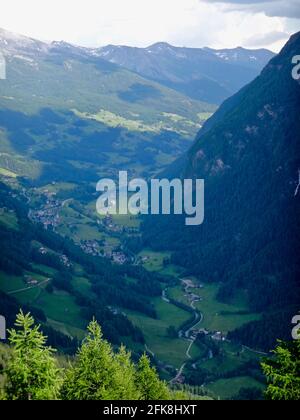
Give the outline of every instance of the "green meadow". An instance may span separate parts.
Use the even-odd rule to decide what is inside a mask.
[[[188,320],[190,316],[186,311],[179,309],[172,305],[165,302],[160,298],[156,298],[153,302],[155,308],[159,319],[153,319],[135,312],[127,311],[126,312],[134,324],[141,328],[144,334],[148,348],[153,352],[158,359],[169,365],[179,368],[184,362],[186,358],[185,354],[189,345],[189,342],[179,339],[169,338],[167,332],[168,327],[172,325],[176,328],[180,328],[181,324]]]

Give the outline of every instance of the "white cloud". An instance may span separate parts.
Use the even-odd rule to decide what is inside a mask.
[[[145,46],[158,41],[164,41],[179,45],[200,47],[205,45],[215,47],[233,47],[239,45],[249,45],[249,39],[260,38],[260,42],[265,37],[265,44],[259,46],[271,47],[278,50],[287,39],[276,39],[266,36],[270,33],[290,33],[289,28],[290,20],[274,17],[269,17],[262,13],[254,13],[250,11],[228,11],[226,6],[201,0],[61,0],[9,0],[2,5],[0,16],[0,27],[40,39],[54,40],[63,40],[81,45],[98,46],[111,43],[139,46]]]
[[[300,7],[299,0],[235,0],[203,0],[209,3],[221,3],[229,5],[229,10],[239,10],[250,11],[255,13],[262,12],[269,16],[274,17],[281,17],[296,18],[300,19]]]
[[[261,47],[267,44],[268,45],[273,44],[279,42],[285,41],[289,35],[285,32],[275,31],[264,34],[259,34],[254,35],[247,40],[245,44],[246,46],[251,47],[255,46],[256,47]]]

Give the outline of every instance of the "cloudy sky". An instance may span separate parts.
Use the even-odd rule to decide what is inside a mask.
[[[241,46],[253,48],[265,47],[278,51],[292,33],[300,30],[300,0],[83,0],[10,0],[2,3],[0,11],[0,27],[12,31],[43,40],[63,40],[80,45],[89,46],[102,46],[108,44],[117,44],[137,46],[146,46],[159,41],[163,41],[180,46],[200,47],[207,46],[218,48]]]

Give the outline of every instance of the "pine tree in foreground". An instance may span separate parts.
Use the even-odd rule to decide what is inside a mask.
[[[170,399],[171,394],[166,384],[160,380],[154,368],[151,367],[149,359],[145,355],[141,357],[137,369],[131,360],[131,354],[127,352],[124,346],[120,348],[118,353],[114,353],[112,347],[107,341],[103,339],[101,328],[96,321],[92,321],[88,328],[88,335],[78,352],[75,363],[66,371],[65,378],[61,392],[62,399],[73,400],[163,400]]]
[[[115,355],[111,346],[107,341],[103,339],[101,328],[96,321],[92,321],[88,327],[88,335],[78,352],[75,362],[66,372],[64,381],[61,392],[62,399],[71,400],[105,400],[138,399],[138,393],[134,385],[134,367],[130,360],[130,354],[126,352],[124,348],[121,348],[120,353]]]
[[[166,384],[160,380],[157,374],[155,369],[151,367],[149,358],[145,355],[141,357],[141,358],[138,364],[136,379],[136,384],[140,392],[142,400],[166,400],[171,399],[171,394]]]
[[[122,345],[116,357],[116,362],[121,367],[117,371],[117,378],[119,399],[122,400],[139,400],[141,397],[140,393],[136,385],[135,379],[136,377],[136,370],[135,366],[131,360],[131,353],[127,351],[125,347]]]
[[[274,352],[275,356],[272,359],[264,361],[262,364],[263,371],[268,380],[268,387],[264,397],[269,400],[300,400],[300,341],[299,339],[292,342],[284,343],[286,342],[280,342]]]
[[[24,315],[21,311],[17,317],[16,325],[17,329],[10,331],[11,356],[8,361],[5,369],[6,377],[4,392],[0,397],[11,400],[51,400],[55,399],[72,400],[152,400],[185,399],[186,395],[181,392],[171,392],[166,383],[160,380],[156,370],[151,367],[150,361],[146,354],[142,356],[137,366],[132,362],[130,354],[123,345],[116,354],[111,345],[103,337],[101,328],[95,320],[88,325],[88,333],[77,353],[75,360],[65,369],[58,369],[56,360],[53,355],[54,350],[46,346],[47,337],[43,335],[38,326],[34,326],[34,321],[30,314]]]
[[[55,358],[53,356],[54,350],[46,345],[46,338],[39,329],[39,326],[34,326],[34,320],[29,314],[24,315],[22,311],[17,315],[16,325],[16,329],[9,331],[10,336],[9,340],[13,349],[11,358],[5,371],[6,375],[5,394],[6,399],[11,400],[52,400],[57,398],[60,386],[60,377]]]

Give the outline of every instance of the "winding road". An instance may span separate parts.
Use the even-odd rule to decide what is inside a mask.
[[[189,299],[190,303],[190,307],[192,308],[194,315],[194,321],[193,325],[179,331],[178,334],[179,339],[183,340],[189,343],[188,347],[185,354],[186,358],[183,364],[179,368],[175,377],[168,382],[171,384],[175,384],[181,381],[183,374],[185,368],[189,360],[193,360],[192,359],[191,351],[195,342],[197,338],[197,332],[192,334],[193,330],[198,330],[203,321],[204,315],[195,306],[196,302],[199,301],[199,297],[193,294],[190,289],[196,288],[192,280],[188,279],[181,279],[181,283],[182,283],[185,294]],[[172,305],[172,301],[168,298],[167,291],[169,289],[165,289],[162,293],[161,299],[165,302]],[[244,345],[243,344],[242,351],[247,350],[265,357],[267,354],[250,348]],[[153,358],[156,355],[145,345],[146,350]],[[208,358],[210,359],[213,358],[213,354],[210,349]],[[192,366],[196,369],[196,363]]]
[[[203,314],[198,311],[195,306],[195,302],[197,301],[196,295],[195,298],[191,297],[190,307],[193,309],[194,315],[194,321],[193,325],[188,327],[186,330],[180,330],[178,334],[179,338],[189,343],[188,347],[186,351],[185,355],[187,359],[193,359],[190,353],[193,346],[195,342],[197,337],[196,335],[190,338],[191,332],[195,329],[202,323],[203,319]],[[182,375],[187,362],[186,360],[179,369],[175,377],[168,383],[174,383],[178,382]],[[183,279],[181,281],[184,287],[185,293],[190,295],[190,289],[195,286],[192,281]],[[164,289],[161,297],[163,301],[169,304],[173,304],[167,296],[167,289]],[[156,357],[153,351],[145,343],[145,351],[153,357]]]
[[[186,354],[187,359],[193,359],[190,353],[193,346],[196,340],[197,336],[196,334],[190,338],[191,332],[198,327],[202,323],[203,319],[203,314],[198,311],[195,306],[195,302],[197,301],[196,295],[193,299],[192,295],[190,305],[194,312],[195,322],[192,326],[188,327],[188,329],[179,331],[179,338],[188,341],[189,345],[187,349]],[[182,376],[184,370],[187,363],[186,360],[182,365],[178,371],[176,376],[169,382],[172,384],[178,382]],[[184,290],[186,294],[191,295],[189,290],[193,287],[193,283],[191,280],[187,280],[181,279],[182,283],[184,286]],[[162,299],[171,303],[166,296],[166,290],[164,290]]]

